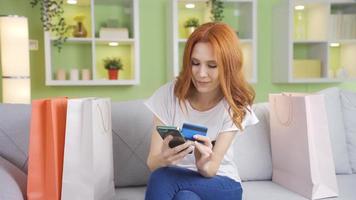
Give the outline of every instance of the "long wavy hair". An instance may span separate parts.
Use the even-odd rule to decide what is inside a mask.
[[[229,105],[229,113],[235,125],[241,129],[242,129],[241,123],[246,114],[246,110],[253,102],[255,96],[255,92],[245,79],[242,68],[243,62],[243,56],[238,37],[232,28],[231,28],[226,24],[219,22],[209,22],[200,26],[192,33],[187,42],[184,50],[182,70],[177,78],[174,90],[174,94],[179,100],[182,105],[184,102],[195,89],[192,80],[192,71],[191,56],[194,45],[200,42],[206,42],[211,44],[215,55],[218,69],[220,88],[224,97]]]

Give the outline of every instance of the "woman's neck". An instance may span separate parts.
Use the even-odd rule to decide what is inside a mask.
[[[220,90],[209,93],[207,93],[203,94],[195,91],[189,98],[188,96],[188,100],[191,106],[196,110],[201,111],[205,111],[209,110],[217,105],[223,97],[223,96]]]

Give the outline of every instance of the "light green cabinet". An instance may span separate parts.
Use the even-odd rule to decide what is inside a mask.
[[[272,22],[272,42],[273,46],[272,51],[273,82],[278,83],[324,83],[333,82],[352,81],[356,80],[356,2],[352,0],[282,0],[274,8]]]
[[[64,1],[64,17],[67,23],[72,26],[68,33],[68,40],[64,43],[60,53],[54,45],[55,38],[51,32],[45,32],[44,40],[45,44],[46,85],[114,85],[134,85],[139,84],[140,76],[140,57],[139,52],[140,48],[139,35],[139,27],[138,6],[139,0],[78,0],[76,4],[69,4],[68,1]],[[119,78],[116,80],[109,80],[103,61],[106,57],[116,57],[120,58],[123,64],[123,70],[119,70]],[[83,30],[83,26],[86,31],[86,35],[84,34],[76,33],[75,29]]]

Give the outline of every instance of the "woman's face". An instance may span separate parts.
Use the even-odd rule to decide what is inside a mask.
[[[191,59],[192,71],[193,78],[192,76],[193,83],[198,92],[207,94],[210,93],[216,93],[220,89],[219,84],[218,73],[217,62],[211,44],[206,42],[198,42],[193,48]]]

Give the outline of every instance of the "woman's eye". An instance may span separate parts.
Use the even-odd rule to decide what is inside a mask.
[[[216,68],[218,66],[216,65],[211,64],[207,66],[210,68]]]
[[[199,62],[196,62],[192,61],[191,64],[194,65],[199,65]]]

